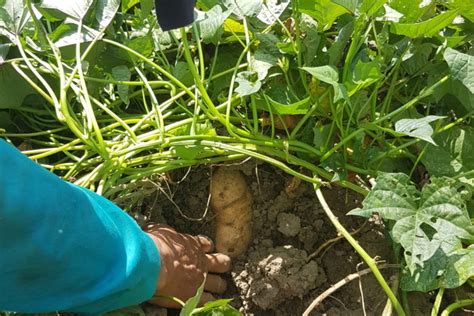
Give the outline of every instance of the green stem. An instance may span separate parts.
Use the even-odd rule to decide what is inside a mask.
[[[326,214],[336,229],[351,245],[362,258],[371,270],[384,291],[392,303],[394,308],[399,316],[405,316],[405,313],[400,303],[383,276],[377,266],[376,262],[359,244],[353,237],[345,228],[339,221],[332,211],[327,203],[321,190],[318,185],[314,185],[314,188],[319,201],[321,204]]]
[[[449,305],[449,306],[445,308],[441,314],[441,316],[448,316],[454,311],[463,307],[474,305],[474,299],[464,299],[466,300],[461,300]]]
[[[431,315],[432,316],[438,316],[439,311],[445,289],[446,288],[440,288],[436,296],[436,298],[432,308]]]

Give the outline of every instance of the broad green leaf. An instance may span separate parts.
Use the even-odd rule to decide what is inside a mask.
[[[15,70],[10,64],[0,64],[0,109],[6,109],[17,108],[21,106],[25,97],[31,94],[35,93],[35,91]]]
[[[308,72],[314,77],[319,80],[332,85],[334,89],[334,102],[344,99],[350,104],[351,102],[347,91],[344,85],[340,83],[338,83],[339,77],[338,73],[336,68],[332,66],[326,65],[327,66],[313,67],[302,67],[302,69]]]
[[[299,4],[299,9],[302,13],[306,13],[316,19],[321,25],[320,29],[325,30],[331,27],[335,20],[340,16],[349,12],[347,9],[342,6],[335,3],[330,0],[298,0]]]
[[[223,4],[229,9],[240,19],[241,19],[247,16],[256,16],[261,11],[263,2],[262,0],[222,0]]]
[[[360,13],[365,13],[368,17],[372,16],[378,12],[388,0],[363,0],[362,4],[359,8]]]
[[[265,96],[269,104],[272,108],[272,112],[281,115],[289,115],[306,114],[311,106],[310,97],[304,99],[293,103],[285,104],[279,102],[274,100],[266,94]]]
[[[190,316],[197,307],[198,305],[204,290],[205,280],[204,280],[200,287],[198,288],[196,293],[195,296],[194,296],[187,300],[185,304],[182,308],[179,315],[182,316]]]
[[[146,35],[134,38],[133,39],[126,42],[126,45],[130,48],[143,55],[147,57],[151,56],[154,50],[154,45],[153,40],[150,33],[147,33]],[[136,60],[138,58],[131,54],[129,54],[132,60]]]
[[[252,56],[251,63],[251,69],[256,72],[257,72],[259,81],[260,80],[264,80],[267,76],[269,69],[273,67],[277,63],[277,59],[275,56],[268,54],[261,50],[257,49],[256,53]]]
[[[1,64],[5,61],[11,46],[10,44],[0,44],[0,64]]]
[[[136,5],[141,1],[139,0],[122,0],[121,3],[121,11],[125,13],[126,12],[132,8],[132,7]]]
[[[474,22],[474,6],[472,2],[473,1],[459,0],[440,0],[440,2],[447,6],[449,8],[454,10],[458,10],[460,14],[464,17],[468,19],[472,22]]]
[[[9,113],[5,111],[0,111],[0,130],[2,133],[7,131],[8,129],[11,125],[11,117]]]
[[[113,68],[112,69],[112,75],[115,80],[120,81],[129,81],[131,77],[131,73],[128,67],[124,65],[120,65]],[[118,93],[121,100],[127,105],[130,103],[129,96],[129,86],[119,84],[117,87]]]
[[[173,75],[186,86],[190,86],[194,84],[194,78],[191,72],[187,63],[182,61],[179,61],[175,66],[173,69]]]
[[[337,4],[345,8],[352,13],[355,13],[357,8],[359,4],[359,0],[331,0],[332,2]]]
[[[469,89],[471,93],[474,93],[474,56],[462,53],[451,48],[447,48],[444,54],[444,58],[448,64],[449,67],[454,78],[460,81]]]
[[[404,270],[401,277],[401,286],[404,291],[419,291],[426,292],[440,288],[456,288],[462,285],[465,281],[474,276],[474,245],[471,245],[467,248],[462,248],[461,242],[452,240],[456,243],[456,248],[450,251],[448,256],[442,247],[438,249],[430,260],[422,267],[416,267],[415,271],[412,273],[407,269]],[[452,241],[448,236],[443,244],[447,244]],[[443,277],[438,277],[439,274]]]
[[[228,18],[232,11],[227,10],[223,13],[221,6],[217,5],[212,8],[208,11],[200,13],[201,16],[195,22],[199,30],[199,33],[204,42],[209,43],[217,43],[220,37],[223,32],[224,21]]]
[[[425,153],[422,157],[422,162],[431,176],[448,176],[453,177],[469,171],[474,170],[474,129],[469,127],[462,128],[458,127],[454,127],[434,137],[434,139],[438,146],[428,146]],[[474,180],[474,175],[470,177]]]
[[[379,63],[376,60],[366,63],[361,60],[358,60],[353,70],[352,75],[352,81],[347,83],[346,85],[349,91],[349,95],[353,95],[354,93],[375,83],[383,78],[383,76],[381,72]]]
[[[140,2],[141,10],[140,15],[142,19],[146,19],[150,14],[154,6],[154,1],[152,0],[140,0]]]
[[[335,67],[327,65],[328,66],[310,67],[303,67],[302,69],[309,73],[314,77],[319,80],[332,85],[337,84],[339,80],[339,75],[337,70]]]
[[[252,71],[245,71],[238,73],[236,78],[235,80],[239,85],[235,90],[241,97],[253,94],[259,91],[261,87],[262,83],[261,82],[258,78],[258,74],[256,72]]]
[[[420,193],[406,174],[396,173],[398,174],[382,174],[377,177],[376,185],[363,201],[363,208],[353,210],[348,214],[368,217],[377,212],[382,219],[394,221],[391,233],[394,242],[398,243],[403,247],[405,259],[410,275],[416,278],[416,290],[431,290],[435,288],[434,284],[440,284],[444,287],[450,288],[459,286],[473,275],[455,269],[465,269],[465,265],[460,266],[447,264],[439,267],[439,262],[449,262],[458,257],[459,251],[464,252],[461,240],[474,241],[474,227],[471,223],[462,194],[457,189],[456,182],[448,178],[431,178],[431,183],[424,186]],[[426,273],[420,279],[420,269],[428,269],[432,273]],[[455,280],[451,280],[454,275],[457,275]]]
[[[429,10],[433,7],[433,1],[419,0],[390,0],[389,2],[390,8],[402,14],[403,16],[403,22],[419,22],[420,18],[421,18],[427,14]]]
[[[95,17],[98,23],[98,27],[100,30],[104,29],[108,26],[115,16],[120,6],[120,0],[97,0]]]
[[[31,17],[28,10],[26,8],[23,0],[4,0],[0,2],[0,35],[4,35],[8,37],[13,43],[15,40],[15,35],[20,34],[23,28]]]
[[[430,115],[423,118],[417,119],[401,119],[395,123],[395,131],[406,135],[412,137],[420,139],[430,143],[436,146],[436,144],[431,137],[433,133],[433,128],[429,124],[429,123],[446,117],[442,116],[438,116]]]
[[[354,22],[349,22],[341,28],[335,41],[331,46],[328,51],[329,59],[329,65],[335,66],[340,63],[344,53],[347,46],[350,42],[350,39],[353,34],[354,28]]]
[[[437,34],[441,30],[450,24],[453,20],[457,14],[457,10],[452,10],[440,14],[428,20],[422,22],[416,23],[396,23],[392,24],[391,28],[391,32],[399,35],[403,35],[407,36],[411,38],[426,37],[431,37]]]
[[[277,0],[267,0],[263,5],[260,12],[258,13],[257,18],[261,21],[268,25],[271,25],[277,21],[277,20],[282,14],[288,6],[290,4],[290,0],[285,0],[281,1]]]
[[[67,23],[63,23],[54,30],[50,37],[57,47],[63,47],[71,45],[75,45],[78,43],[92,42],[99,34],[98,32],[92,29],[82,27],[80,35],[78,32],[78,25],[74,24]]]
[[[42,0],[39,6],[44,9],[54,10],[58,11],[57,12],[56,16],[60,18],[64,15],[66,15],[74,19],[78,20],[82,20],[87,14],[87,13],[91,8],[94,3],[94,0],[86,0],[68,1],[46,0]]]

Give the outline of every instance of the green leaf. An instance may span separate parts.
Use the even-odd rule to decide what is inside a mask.
[[[198,309],[191,314],[194,316],[242,316],[242,313],[241,313],[230,305],[229,304],[233,299],[221,299],[206,303],[203,307]]]
[[[331,27],[335,20],[340,16],[349,12],[342,6],[335,3],[330,0],[298,0],[299,4],[298,5],[300,12],[310,15],[314,18],[322,25],[321,29],[326,30]]]
[[[355,12],[359,4],[359,0],[331,0],[332,2],[341,6],[345,8],[352,13],[356,13]]]
[[[426,37],[430,37],[434,36],[441,30],[450,24],[453,20],[457,14],[457,10],[452,10],[440,14],[428,20],[422,22],[416,23],[396,23],[392,24],[391,28],[391,32],[395,34],[407,36],[411,38]]]
[[[4,109],[17,108],[21,106],[25,97],[31,94],[35,93],[35,91],[15,70],[10,64],[4,64],[0,66],[0,109]]]
[[[233,11],[231,12],[236,15],[240,20],[247,16],[255,16],[261,11],[263,2],[262,0],[222,0],[223,4],[229,9]]]
[[[190,86],[194,84],[194,78],[191,72],[187,63],[179,60],[173,69],[173,75],[186,86]]]
[[[136,5],[141,1],[139,0],[122,0],[121,6],[121,10],[124,14],[126,12]]]
[[[80,43],[90,42],[94,40],[99,34],[98,32],[92,29],[82,28],[80,35],[78,32],[78,25],[69,23],[63,23],[54,30],[50,37],[57,47],[63,47],[73,45]]]
[[[431,176],[448,176],[453,177],[469,171],[474,170],[474,129],[469,127],[462,128],[458,127],[454,127],[438,135],[434,138],[438,146],[428,146],[425,153],[422,157],[422,162]],[[470,177],[474,180],[474,175]]]
[[[5,61],[11,46],[11,44],[0,44],[0,64],[1,64]]]
[[[181,311],[179,315],[182,316],[190,316],[196,308],[198,305],[204,290],[205,280],[204,280],[200,287],[198,289],[195,295],[196,296],[194,296],[187,300]]]
[[[377,13],[383,6],[387,1],[388,0],[364,0],[361,5],[359,9],[360,13],[364,13],[368,16],[370,17]]]
[[[98,24],[98,28],[101,30],[106,28],[111,22],[115,16],[119,8],[120,4],[120,0],[98,0],[96,6],[96,10],[95,17]]]
[[[444,58],[448,64],[448,65],[451,70],[452,76],[456,79],[460,81],[469,89],[471,93],[474,93],[474,56],[462,53],[451,48],[447,48],[444,54]]]
[[[290,3],[290,0],[276,1],[278,0],[267,0],[263,5],[260,12],[258,13],[257,18],[264,23],[268,25],[274,24],[283,13]]]
[[[325,65],[327,66],[311,67],[302,67],[302,69],[309,73],[314,77],[319,80],[332,85],[337,84],[339,80],[339,75],[337,69],[333,66]]]
[[[235,80],[239,85],[235,90],[241,97],[253,94],[259,91],[262,85],[261,81],[258,79],[258,75],[256,72],[252,71],[245,71],[238,73],[236,78]]]
[[[349,91],[349,95],[352,95],[356,92],[373,84],[384,78],[381,72],[379,62],[375,61],[368,62],[366,63],[359,59],[356,64],[352,73],[352,82],[348,82],[347,84]]]
[[[154,6],[154,4],[153,0],[140,0],[141,9],[140,16],[142,19],[146,19],[150,14]]]
[[[57,11],[55,15],[53,10],[51,15],[61,18],[65,15],[77,20],[83,20],[87,13],[91,8],[95,0],[86,0],[68,1],[46,0],[42,0],[39,6],[44,9],[55,10]]]
[[[115,80],[120,81],[129,81],[131,77],[131,73],[128,67],[124,65],[120,65],[113,68],[112,69],[112,75]],[[129,96],[129,86],[119,84],[117,87],[119,96],[122,101],[127,105],[130,103]]]
[[[15,35],[21,34],[21,31],[31,17],[29,13],[24,4],[24,0],[4,0],[0,2],[0,35],[6,35],[10,40],[15,41]]]
[[[447,6],[447,7],[451,9],[458,10],[460,14],[464,17],[468,19],[472,22],[474,22],[474,6],[472,2],[471,1],[461,0],[440,0],[440,2]]]
[[[376,185],[363,201],[363,208],[353,210],[348,214],[368,217],[377,212],[382,219],[394,221],[391,233],[393,240],[403,247],[405,259],[409,273],[415,279],[417,283],[401,285],[413,290],[424,291],[431,290],[440,286],[450,288],[459,286],[472,276],[472,268],[466,273],[459,273],[457,265],[444,264],[440,267],[440,262],[448,263],[454,260],[459,261],[458,255],[464,251],[462,247],[462,240],[474,241],[474,227],[471,223],[462,194],[457,189],[456,182],[448,178],[431,178],[431,183],[424,186],[420,193],[407,175],[396,172],[396,174],[382,174],[377,178]],[[422,278],[420,278],[420,271],[425,271]],[[461,269],[466,268],[463,263]],[[432,271],[427,274],[426,270]]]
[[[432,7],[433,6],[432,1],[420,0],[390,0],[389,2],[390,8],[402,14],[403,16],[403,22],[417,22],[424,16],[425,16]]]
[[[196,24],[199,30],[199,33],[204,42],[209,43],[216,43],[219,41],[220,37],[223,32],[223,27],[224,21],[228,18],[232,11],[228,10],[227,9],[224,13],[220,5],[216,5],[207,12],[200,12],[201,17],[196,20]]]
[[[306,114],[310,107],[311,106],[310,97],[304,99],[293,103],[288,104],[284,104],[274,100],[270,97],[268,95],[264,95],[268,102],[268,103],[272,108],[272,112],[281,115],[289,115]]]
[[[433,130],[429,123],[446,117],[442,116],[436,116],[430,115],[423,118],[417,119],[401,119],[395,123],[395,131],[409,136],[423,140],[432,144],[436,146],[436,144],[431,137],[433,133]]]

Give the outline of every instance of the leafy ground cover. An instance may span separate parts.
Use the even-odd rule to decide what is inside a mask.
[[[285,1],[231,0],[201,0],[197,2],[196,23],[186,29],[164,32],[158,27],[151,0],[127,0],[35,1],[3,0],[0,4],[0,134],[21,148],[29,156],[66,179],[120,202],[128,210],[132,211],[145,194],[145,182],[167,172],[193,166],[238,161],[250,157],[266,162],[301,180],[312,184],[329,220],[368,264],[399,316],[407,314],[410,308],[403,298],[406,291],[438,291],[432,314],[439,314],[445,291],[462,286],[472,286],[474,271],[474,206],[472,196],[474,173],[474,126],[472,121],[474,98],[474,5],[469,1],[447,0],[305,0]],[[377,263],[346,230],[327,204],[320,187],[337,185],[367,196],[362,207],[348,214],[376,218],[383,222],[401,270],[400,286],[393,290],[377,267]],[[448,306],[443,315],[474,302],[472,297]]]

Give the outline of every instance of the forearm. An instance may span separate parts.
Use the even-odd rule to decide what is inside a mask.
[[[153,296],[159,272],[159,254],[152,240],[137,225],[134,220],[112,203],[92,192],[63,181],[31,161],[0,139],[0,293],[9,293],[9,295],[0,295],[0,310],[7,310],[27,312],[46,312],[58,310],[66,310],[79,312],[98,313],[145,301]]]

